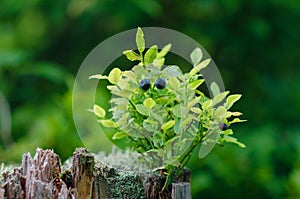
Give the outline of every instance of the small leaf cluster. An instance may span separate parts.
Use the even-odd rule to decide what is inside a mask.
[[[229,128],[233,123],[244,122],[238,118],[242,113],[229,111],[233,104],[240,99],[241,95],[235,94],[230,96],[228,91],[220,92],[218,85],[214,82],[209,86],[214,96],[209,98],[197,88],[205,82],[200,71],[209,66],[211,59],[203,59],[203,54],[201,48],[196,48],[191,52],[190,57],[193,67],[189,72],[184,74],[178,66],[174,65],[164,65],[165,61],[165,56],[171,48],[171,44],[166,45],[160,51],[157,45],[152,46],[146,50],[143,31],[138,27],[136,38],[137,50],[127,50],[123,52],[127,59],[138,63],[130,70],[122,71],[118,68],[114,68],[107,77],[97,73],[89,78],[106,79],[112,84],[107,86],[113,96],[110,101],[111,107],[109,110],[112,114],[112,118],[106,118],[106,111],[101,107],[95,104],[92,110],[99,119],[102,126],[114,128],[118,131],[113,135],[113,139],[118,139],[127,138],[130,142],[133,150],[146,155],[153,162],[157,163],[160,169],[166,169],[167,176],[170,177],[172,171],[176,168],[182,169],[188,161],[193,151],[197,145],[202,144],[199,153],[199,157],[204,157],[209,153],[216,143],[222,145],[226,142],[234,143],[242,147],[246,147],[232,136],[234,132]]]

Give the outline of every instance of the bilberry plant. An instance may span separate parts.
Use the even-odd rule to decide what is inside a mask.
[[[245,145],[232,136],[233,132],[230,126],[234,123],[246,121],[238,118],[243,113],[229,111],[233,104],[240,99],[241,95],[237,94],[229,95],[229,91],[221,92],[218,86],[214,81],[210,86],[213,96],[214,97],[210,98],[197,88],[205,81],[202,77],[201,70],[210,64],[211,59],[203,59],[203,54],[201,49],[197,48],[192,51],[190,57],[194,67],[187,73],[183,73],[179,67],[175,65],[164,65],[165,61],[165,56],[171,48],[171,43],[159,50],[156,44],[146,50],[145,45],[144,35],[140,27],[138,28],[136,38],[137,50],[127,50],[123,52],[127,59],[139,63],[130,70],[122,71],[118,68],[115,68],[106,76],[99,74],[93,75],[89,78],[106,79],[112,84],[107,86],[112,95],[110,102],[111,106],[109,110],[113,115],[109,118],[106,117],[106,111],[101,107],[95,104],[91,111],[98,117],[100,123],[105,127],[114,128],[117,130],[111,139],[127,139],[132,149],[137,152],[143,154],[146,160],[163,173],[166,177],[165,185],[163,189],[172,181],[172,177],[178,175],[188,162],[194,150],[197,145],[202,145],[199,152],[199,157],[202,158],[206,156],[216,144],[222,145],[226,142],[237,144],[241,147],[245,147]]]

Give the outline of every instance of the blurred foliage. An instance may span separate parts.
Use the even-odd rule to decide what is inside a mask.
[[[200,161],[194,157],[189,166],[192,170],[192,189],[194,198],[242,198],[281,198],[292,199],[300,197],[300,127],[299,121],[300,103],[300,86],[299,69],[300,53],[299,49],[300,39],[300,1],[286,0],[247,1],[237,0],[189,0],[185,1],[157,0],[142,1],[134,0],[123,1],[71,0],[60,1],[42,0],[0,0],[0,90],[8,101],[12,112],[12,135],[15,142],[9,145],[0,144],[0,162],[15,162],[21,160],[21,154],[28,151],[33,152],[36,147],[53,148],[64,159],[72,154],[74,148],[82,145],[73,123],[71,106],[72,87],[76,72],[84,58],[98,43],[119,32],[139,26],[156,26],[174,29],[188,35],[201,43],[210,54],[218,66],[226,86],[233,93],[243,93],[243,98],[234,108],[245,113],[244,118],[250,121],[245,125],[237,126],[235,130],[240,140],[246,143],[248,148],[244,150],[231,147],[217,148],[206,158]],[[108,148],[103,144],[102,149]]]

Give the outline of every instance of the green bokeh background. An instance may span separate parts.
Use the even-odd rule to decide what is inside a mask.
[[[243,94],[243,98],[233,108],[244,112],[243,118],[248,119],[247,123],[233,126],[237,137],[248,146],[245,150],[232,145],[217,147],[205,159],[199,160],[195,155],[188,166],[192,171],[192,188],[193,198],[280,198],[293,199],[300,198],[300,82],[299,74],[300,48],[300,1],[292,0],[255,0],[251,1],[235,0],[188,0],[184,1],[158,0],[141,1],[137,0],[118,1],[76,0],[63,0],[59,1],[47,0],[0,0],[0,90],[8,101],[12,112],[12,135],[15,142],[6,145],[0,140],[0,161],[5,163],[20,162],[22,153],[34,151],[36,147],[53,148],[64,159],[71,155],[76,147],[83,146],[76,132],[72,116],[72,88],[76,73],[86,55],[98,44],[114,34],[133,28],[151,26],[170,28],[186,34],[197,41],[208,51],[220,70],[227,90]],[[109,152],[110,143],[100,139],[98,147]],[[97,145],[97,140],[93,137],[90,141]]]

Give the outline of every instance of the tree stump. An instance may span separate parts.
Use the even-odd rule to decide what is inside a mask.
[[[184,170],[183,174],[171,185],[163,192],[161,191],[165,181],[165,177],[146,169],[141,169],[137,162],[131,162],[134,158],[126,152],[121,152],[113,153],[107,156],[103,155],[96,155],[89,153],[86,149],[82,148],[76,149],[71,160],[68,161],[61,167],[59,156],[51,150],[43,150],[38,148],[33,158],[28,154],[23,155],[21,167],[11,169],[0,174],[0,199],[36,199],[40,198],[49,199],[83,199],[90,198],[94,199],[111,198],[123,198],[170,199],[191,199],[189,179],[190,175],[189,170]]]

